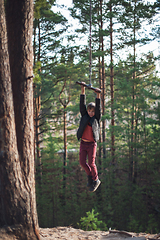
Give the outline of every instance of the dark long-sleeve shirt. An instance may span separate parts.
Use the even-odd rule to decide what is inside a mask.
[[[81,118],[79,127],[77,132],[77,136],[78,140],[82,137],[83,132],[89,122],[91,124],[93,133],[93,137],[96,142],[99,140],[100,123],[101,115],[101,108],[100,99],[96,98],[95,103],[95,115],[91,118],[88,114],[86,106],[86,96],[81,94],[80,97],[80,108]]]

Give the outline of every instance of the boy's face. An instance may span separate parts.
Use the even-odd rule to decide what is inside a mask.
[[[88,108],[87,111],[89,116],[92,117],[95,115],[95,109],[93,108]]]

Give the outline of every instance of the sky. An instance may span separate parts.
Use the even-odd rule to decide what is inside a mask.
[[[70,18],[70,15],[68,10],[67,9],[67,8],[72,6],[72,1],[74,0],[56,0],[56,6],[55,6],[51,9],[54,9],[56,11],[62,11],[63,15],[68,19]],[[64,8],[63,9],[59,7],[62,5],[64,5]]]

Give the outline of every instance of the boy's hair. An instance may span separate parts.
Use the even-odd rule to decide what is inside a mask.
[[[87,106],[87,110],[90,109],[94,108],[95,110],[95,103],[94,102],[90,102]]]

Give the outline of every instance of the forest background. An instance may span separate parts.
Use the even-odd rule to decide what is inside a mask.
[[[34,104],[35,142],[36,188],[38,217],[40,227],[68,226],[79,227],[80,219],[90,211],[99,213],[98,218],[102,221],[101,230],[112,228],[129,231],[158,233],[160,229],[160,139],[160,79],[157,69],[159,58],[159,52],[150,50],[140,51],[145,46],[150,46],[159,40],[159,14],[160,4],[159,0],[152,3],[139,0],[122,0],[98,1],[92,0],[92,86],[102,89],[102,115],[101,128],[96,160],[100,178],[103,183],[95,193],[89,193],[86,186],[86,175],[79,165],[79,144],[76,134],[80,118],[79,107],[80,86],[75,81],[84,81],[89,84],[89,57],[90,1],[75,0],[69,10],[76,27],[71,26],[67,19],[62,15],[63,11],[57,12],[53,7],[57,2],[53,0],[36,0],[34,8],[34,24],[33,35],[34,57]],[[94,91],[86,90],[87,102],[94,101],[95,95]]]

